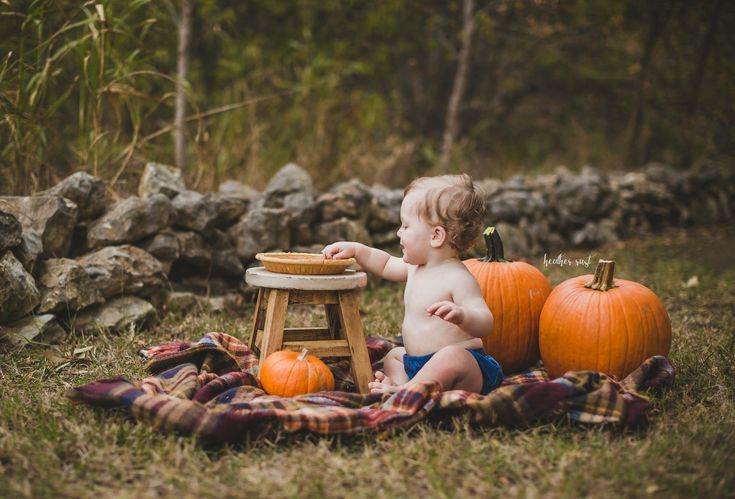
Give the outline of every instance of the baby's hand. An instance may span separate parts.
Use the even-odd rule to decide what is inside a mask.
[[[441,301],[433,304],[426,309],[428,315],[430,316],[434,315],[448,322],[459,325],[464,321],[464,310],[458,305],[450,301]]]
[[[325,259],[347,259],[355,256],[356,252],[356,247],[355,243],[349,242],[336,242],[325,247],[321,252]]]

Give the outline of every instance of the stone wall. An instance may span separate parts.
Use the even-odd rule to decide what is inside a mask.
[[[317,192],[309,175],[294,163],[284,166],[261,192],[232,180],[222,183],[217,192],[203,194],[187,189],[178,169],[150,162],[141,178],[138,195],[110,202],[104,181],[79,171],[51,189],[26,197],[0,197],[0,336],[17,343],[31,339],[52,341],[62,337],[69,328],[122,330],[134,325],[144,327],[171,310],[186,313],[195,308],[236,313],[250,294],[242,279],[247,266],[254,265],[257,252],[276,250],[317,252],[327,243],[339,240],[354,240],[389,249],[396,249],[402,191],[376,186],[368,187],[355,180],[340,184],[325,192]],[[585,167],[579,175],[562,169],[532,178],[517,176],[505,181],[490,178],[476,182],[485,195],[488,212],[486,224],[496,226],[503,237],[507,254],[515,259],[578,247],[593,247],[671,226],[717,223],[732,220],[735,185],[733,171],[715,166],[684,172],[661,165],[651,165],[639,172],[609,174]]]

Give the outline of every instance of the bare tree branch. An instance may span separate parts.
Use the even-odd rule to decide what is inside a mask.
[[[174,122],[175,138],[175,162],[177,167],[184,168],[186,161],[186,144],[185,127],[186,105],[186,95],[184,87],[187,76],[189,64],[189,48],[191,35],[192,19],[192,13],[195,0],[181,0],[181,15],[179,23],[179,41],[177,59],[177,72],[176,93],[175,116]]]
[[[447,116],[439,165],[442,172],[447,172],[451,153],[453,147],[459,132],[459,110],[467,82],[473,33],[475,28],[474,15],[474,0],[464,0],[463,19],[462,42],[457,69],[447,109]]]
[[[692,159],[695,142],[697,136],[695,124],[698,112],[698,107],[700,92],[704,77],[707,60],[711,51],[717,28],[721,8],[724,2],[720,0],[717,1],[710,15],[707,31],[698,58],[696,68],[693,74],[691,90],[687,103],[686,118],[687,127],[690,132],[685,135],[685,149],[681,161],[681,165],[688,166]]]

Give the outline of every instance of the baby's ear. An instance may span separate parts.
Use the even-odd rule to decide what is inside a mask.
[[[447,236],[446,229],[441,226],[434,226],[431,231],[431,236],[430,243],[432,248],[439,248],[446,242]]]

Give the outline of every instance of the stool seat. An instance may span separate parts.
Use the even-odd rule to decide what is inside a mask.
[[[334,290],[334,291],[364,288],[368,282],[365,272],[348,269],[342,274],[334,275],[301,275],[277,273],[268,271],[261,267],[247,268],[245,279],[248,285],[259,287],[295,290],[320,291]]]
[[[258,354],[261,363],[271,354],[280,350],[290,350],[301,351],[304,347],[316,356],[328,358],[349,358],[354,381],[360,392],[367,393],[372,376],[371,366],[359,311],[359,293],[366,286],[367,278],[365,272],[350,270],[338,275],[297,275],[270,272],[261,267],[247,269],[245,279],[248,284],[259,288],[257,296],[249,344],[250,348]],[[326,327],[284,327],[290,304],[315,305],[324,307]]]

